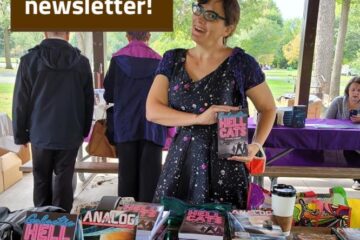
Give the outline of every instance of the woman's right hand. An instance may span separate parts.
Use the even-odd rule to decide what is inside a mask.
[[[195,123],[195,125],[209,125],[213,124],[217,122],[217,113],[220,112],[224,112],[237,111],[241,109],[237,106],[219,105],[211,105],[207,110],[200,114],[196,116]]]
[[[357,115],[350,117],[350,120],[354,123],[360,123],[360,115]]]

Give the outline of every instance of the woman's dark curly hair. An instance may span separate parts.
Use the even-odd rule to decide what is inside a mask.
[[[347,84],[344,91],[345,96],[349,97],[349,89],[351,85],[351,84],[355,83],[360,84],[360,76],[356,76],[352,78]]]

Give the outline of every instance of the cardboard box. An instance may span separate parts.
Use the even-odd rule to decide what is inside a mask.
[[[29,147],[25,147],[21,145],[17,145],[14,143],[14,139],[13,136],[2,136],[4,137],[0,137],[0,156],[1,156],[9,152],[11,152],[16,153],[21,160],[22,164],[23,164],[29,161],[31,157],[30,150],[30,145],[27,146]]]
[[[23,175],[19,168],[20,167],[22,163],[20,158],[16,154],[12,152],[9,152],[4,155],[0,156],[0,192],[2,192],[14,184],[21,179]]]

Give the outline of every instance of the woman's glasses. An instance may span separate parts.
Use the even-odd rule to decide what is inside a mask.
[[[203,15],[204,19],[210,22],[216,21],[218,19],[225,20],[225,17],[220,16],[219,14],[214,11],[209,10],[205,10],[201,5],[197,3],[193,3],[192,6],[192,11],[194,15],[198,16]]]

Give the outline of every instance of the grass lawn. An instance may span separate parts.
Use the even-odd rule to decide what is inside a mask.
[[[0,112],[4,112],[6,113],[11,117],[12,100],[14,84],[10,83],[0,83]]]
[[[290,70],[292,71],[275,69],[265,71],[266,77],[269,78],[267,82],[276,100],[282,95],[286,93],[294,93],[295,87],[295,81],[297,74],[297,70]],[[10,83],[0,83],[0,112],[6,112],[11,118],[12,97],[14,84]],[[341,76],[340,95],[342,95],[346,84],[351,77],[349,76]],[[16,71],[14,70],[6,70],[0,67],[0,73],[7,72]]]

